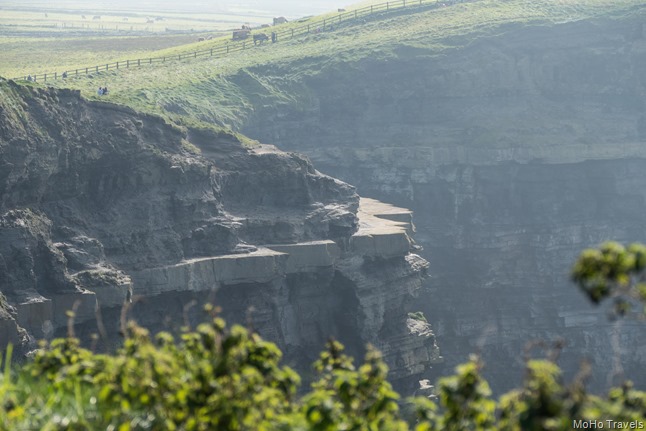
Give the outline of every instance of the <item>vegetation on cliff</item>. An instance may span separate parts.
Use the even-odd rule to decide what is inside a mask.
[[[85,97],[96,98],[96,87],[106,85],[112,90],[109,99],[146,112],[151,112],[171,117],[192,116],[238,129],[257,104],[286,102],[299,107],[295,89],[302,79],[319,74],[323,70],[335,70],[340,63],[357,64],[365,60],[386,60],[420,55],[441,57],[446,51],[468,45],[481,38],[494,36],[519,26],[552,26],[560,23],[599,18],[624,19],[641,14],[643,4],[639,0],[568,2],[513,0],[508,1],[484,0],[445,7],[376,15],[372,18],[353,21],[334,27],[333,31],[314,32],[306,36],[233,53],[224,58],[207,58],[184,61],[169,61],[161,65],[135,69],[122,69],[48,82],[52,85],[80,89]],[[196,48],[195,43],[170,49],[153,54],[172,57],[192,53]],[[219,44],[223,41],[214,39],[199,45],[200,51]]]
[[[298,395],[298,375],[280,364],[280,351],[240,326],[228,330],[215,315],[211,323],[184,333],[179,341],[164,333],[153,338],[142,327],[128,326],[123,348],[113,355],[97,354],[82,348],[73,338],[53,341],[35,354],[33,363],[13,370],[7,365],[0,381],[0,429],[302,429],[325,430],[348,429],[408,429],[407,416],[397,405],[398,398],[386,381],[386,369],[377,352],[370,350],[363,365],[355,368],[337,343],[330,343],[315,366],[320,378],[305,396]],[[207,119],[234,127],[259,103],[297,98],[282,90],[323,67],[333,70],[340,61],[358,61],[369,56],[405,56],[419,49],[445,50],[514,23],[542,25],[587,18],[628,16],[639,10],[640,1],[599,1],[582,4],[544,2],[513,1],[484,1],[422,15],[413,24],[399,16],[365,24],[361,33],[349,28],[311,36],[307,40],[261,47],[225,60],[172,63],[165,67],[96,75],[91,79],[71,79],[61,85],[79,87],[92,98],[97,85],[109,85],[113,94],[103,100],[113,100],[147,111],[174,117]],[[526,379],[522,387],[494,400],[480,373],[482,365],[476,358],[456,370],[456,375],[439,381],[436,400],[421,398],[410,401],[419,419],[413,426],[419,430],[450,429],[571,429],[576,421],[638,421],[646,417],[646,394],[633,389],[630,384],[611,390],[605,399],[585,393],[585,371],[569,385],[563,384],[558,367],[550,360],[527,360]],[[632,305],[646,299],[646,287],[640,282],[646,263],[644,247],[609,244],[598,250],[584,252],[575,269],[574,278],[595,302],[615,296],[617,313],[628,314]],[[260,71],[278,70],[284,81],[269,80]],[[181,148],[192,154],[200,150],[183,140]],[[16,115],[14,125],[27,124],[24,117]],[[397,40],[397,47],[383,42]]]
[[[476,357],[457,368],[455,375],[440,379],[434,396],[408,399],[400,410],[400,398],[387,381],[387,368],[376,350],[369,348],[363,363],[356,367],[338,342],[330,341],[314,366],[318,377],[306,394],[298,396],[299,376],[290,368],[280,365],[281,353],[277,347],[240,325],[228,329],[212,308],[206,308],[211,312],[212,320],[182,334],[178,341],[166,332],[150,337],[148,331],[132,323],[127,326],[123,346],[114,354],[97,354],[81,347],[75,338],[58,339],[41,346],[29,364],[11,369],[11,348],[4,357],[4,373],[0,378],[0,429],[87,430],[99,429],[124,430],[389,430],[568,430],[574,428],[642,428],[646,417],[646,392],[635,390],[629,382],[611,390],[605,398],[588,394],[584,386],[588,369],[584,366],[576,379],[567,385],[562,382],[560,370],[553,360],[527,359],[525,379],[521,387],[495,399],[480,372],[482,365]],[[596,250],[585,250],[575,265],[573,277],[595,302],[614,295],[632,296],[629,285],[641,292],[635,297],[644,303],[643,286],[640,282],[646,268],[646,247],[637,244],[626,248],[611,242]]]

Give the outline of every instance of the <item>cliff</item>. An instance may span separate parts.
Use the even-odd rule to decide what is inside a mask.
[[[356,185],[360,194],[415,210],[420,255],[430,261],[432,278],[411,311],[423,310],[437,331],[448,371],[474,351],[483,353],[485,372],[497,392],[516,386],[523,369],[522,353],[537,340],[567,339],[560,359],[567,376],[573,376],[584,357],[593,362],[593,386],[597,391],[624,374],[644,385],[644,333],[639,322],[609,323],[603,310],[592,308],[567,280],[570,266],[581,249],[605,240],[644,241],[644,142],[646,138],[645,84],[642,71],[646,69],[646,14],[642,0],[595,0],[580,2],[541,0],[485,0],[380,13],[339,23],[294,39],[261,46],[221,59],[198,59],[108,74],[113,99],[147,112],[161,113],[171,118],[199,118],[230,127],[279,148],[306,153],[321,171]],[[53,84],[81,89],[88,98],[95,97],[95,79],[78,77]],[[258,218],[256,234],[262,236],[268,218]],[[288,222],[281,225],[280,236],[291,236]],[[271,238],[260,238],[259,245],[281,242]],[[340,235],[340,249],[350,242],[346,235]],[[189,243],[202,244],[196,235]]]
[[[392,44],[392,55],[344,59],[344,53],[319,62],[322,67],[297,74],[303,63],[277,62],[240,71],[229,78],[241,88],[256,88],[246,96],[253,106],[240,129],[249,136],[308,154],[322,171],[356,185],[361,194],[413,209],[416,215],[417,235],[434,278],[426,284],[432,290],[421,307],[436,328],[447,366],[463,362],[473,350],[483,353],[487,374],[497,391],[509,388],[522,376],[522,351],[534,340],[567,340],[560,361],[570,377],[576,372],[580,360],[587,358],[593,363],[593,387],[598,390],[622,374],[644,384],[646,334],[639,323],[629,321],[622,326],[608,321],[604,310],[594,309],[568,282],[569,267],[582,249],[607,240],[646,241],[643,215],[646,210],[646,81],[646,49],[645,10],[641,5],[612,18],[593,18],[529,24],[510,23],[438,40],[432,29]],[[280,89],[281,99],[248,83],[257,78],[267,88]],[[442,43],[441,47],[419,43],[425,37]],[[460,6],[465,16],[473,6]]]
[[[330,336],[347,343],[351,353],[360,354],[368,342],[382,349],[392,369],[394,382],[404,388],[416,382],[439,357],[434,337],[427,324],[422,331],[406,319],[429,265],[413,252],[411,211],[360,199],[352,186],[317,172],[305,157],[257,143],[245,145],[232,134],[207,127],[186,129],[118,105],[83,100],[78,91],[31,88],[0,82],[0,290],[3,294],[0,343],[20,343],[28,349],[34,339],[67,334],[68,326],[67,310],[74,310],[73,329],[85,341],[98,332],[104,349],[118,342],[119,323],[124,314],[155,331],[163,329],[177,331],[204,318],[200,304],[213,301],[229,321],[249,324],[285,350],[288,363],[305,370]]]

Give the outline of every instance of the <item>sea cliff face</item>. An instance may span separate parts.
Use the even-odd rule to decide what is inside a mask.
[[[598,390],[622,373],[644,385],[646,331],[640,322],[609,323],[605,312],[590,305],[568,281],[569,269],[581,249],[608,240],[645,241],[646,179],[646,80],[646,34],[643,19],[592,20],[540,26],[505,25],[488,36],[453,38],[442,42],[450,48],[427,49],[402,43],[390,57],[333,63],[288,84],[279,78],[290,66],[271,65],[251,72],[284,91],[300,96],[294,102],[258,103],[242,129],[249,136],[308,154],[322,171],[356,185],[359,193],[415,210],[418,242],[425,248],[421,255],[430,261],[430,291],[422,307],[437,331],[447,367],[464,361],[470,352],[481,352],[495,390],[509,389],[521,377],[523,351],[532,341],[566,339],[560,362],[571,377],[582,359],[590,359],[594,367],[592,386]]]
[[[347,343],[350,353],[361,354],[368,342],[382,349],[393,371],[394,382],[404,389],[426,374],[431,364],[441,359],[428,323],[421,329],[407,317],[426,274],[427,262],[413,252],[411,211],[359,198],[352,186],[317,172],[305,157],[260,144],[245,147],[234,135],[217,130],[179,127],[117,105],[85,101],[74,91],[31,88],[0,82],[0,291],[2,295],[0,344],[18,343],[27,350],[36,339],[64,335],[71,327],[83,340],[100,333],[103,349],[118,343],[119,326],[124,318],[133,318],[154,331],[165,329],[175,331],[206,318],[201,305],[209,301],[219,306],[227,320],[250,325],[286,352],[286,362],[306,371],[330,336]],[[75,310],[72,322],[64,313]]]

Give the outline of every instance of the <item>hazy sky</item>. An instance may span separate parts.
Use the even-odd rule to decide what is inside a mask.
[[[0,0],[0,6],[34,7],[94,11],[105,11],[109,10],[158,12],[167,11],[179,12],[184,11],[192,13],[199,12],[238,12],[242,13],[253,11],[269,16],[281,16],[296,17],[324,13],[357,2],[358,0],[246,0],[194,0],[190,1],[166,0],[115,0],[111,1],[103,0],[59,0],[55,2],[45,0]]]

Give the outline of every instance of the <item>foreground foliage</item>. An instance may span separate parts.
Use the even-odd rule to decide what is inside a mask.
[[[4,371],[0,378],[0,430],[311,430],[315,431],[360,430],[428,431],[441,430],[497,430],[642,429],[646,427],[646,393],[635,390],[629,382],[611,390],[605,398],[589,395],[585,389],[586,369],[570,384],[563,384],[559,367],[549,360],[528,360],[523,385],[495,400],[480,372],[482,366],[477,357],[458,367],[455,375],[440,379],[433,398],[418,397],[405,400],[405,409],[399,409],[402,401],[386,380],[387,368],[376,349],[369,348],[363,363],[356,368],[339,343],[330,341],[314,366],[317,376],[308,393],[297,395],[300,379],[296,371],[280,365],[281,351],[275,346],[239,325],[227,329],[223,320],[214,315],[211,321],[183,334],[178,341],[167,332],[151,337],[148,331],[132,323],[126,328],[124,345],[114,354],[97,354],[81,347],[78,340],[71,338],[54,340],[36,352],[32,361],[22,367],[11,369],[11,348],[4,357]],[[646,266],[646,248],[637,244],[627,248],[610,242],[595,250],[585,250],[575,266],[572,277],[596,303],[609,296],[644,302],[642,279]],[[405,421],[403,411],[415,412],[415,417]]]
[[[277,347],[237,325],[227,330],[222,319],[216,319],[184,334],[178,344],[169,334],[161,334],[152,339],[146,330],[131,324],[123,347],[114,355],[95,354],[80,347],[76,339],[58,339],[41,349],[30,363],[12,372],[7,366],[0,381],[0,430],[314,430],[318,431],[353,430],[569,430],[576,421],[643,421],[646,414],[646,393],[634,390],[629,384],[612,390],[606,399],[588,395],[580,380],[569,386],[562,385],[559,369],[554,363],[542,360],[528,361],[526,378],[523,387],[504,395],[498,402],[492,399],[488,384],[480,375],[480,364],[476,358],[457,368],[456,375],[439,380],[436,400],[421,397],[407,400],[418,417],[412,426],[405,422],[398,403],[399,397],[386,381],[387,368],[376,350],[369,349],[363,364],[355,368],[339,343],[331,341],[314,366],[319,377],[305,396],[296,397],[299,377],[293,370],[279,365],[281,354]]]
[[[573,269],[572,278],[578,284],[580,288],[594,303],[598,304],[607,299],[613,301],[613,309],[616,314],[622,316],[635,311],[640,303],[643,309],[637,314],[646,315],[646,245],[635,243],[627,247],[615,242],[608,242],[603,244],[597,249],[588,249],[582,252]]]

